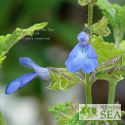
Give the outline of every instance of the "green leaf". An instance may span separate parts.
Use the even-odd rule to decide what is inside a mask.
[[[120,6],[117,4],[110,4],[108,0],[98,0],[96,4],[96,6],[97,4],[99,8],[102,9],[102,12],[106,17],[108,21],[112,26],[114,31],[114,35],[115,41],[118,41],[117,39],[119,39],[119,42],[123,39],[123,37],[125,30],[125,22],[124,24],[125,20],[125,15],[124,17],[125,11],[125,4],[124,6]]]
[[[72,87],[80,82],[81,78],[83,82],[84,81],[83,77],[78,73],[71,73],[65,68],[58,68],[48,67],[48,68],[50,72],[51,79],[53,80],[47,88],[53,90],[55,90],[60,89],[64,91],[71,88]]]
[[[92,125],[93,121],[91,120],[84,120],[83,123],[83,125]]]
[[[125,116],[125,111],[121,111],[121,118],[124,114]]]
[[[121,67],[119,71],[120,74],[124,77],[125,77],[125,68],[123,67]]]
[[[58,110],[59,111],[66,113],[67,113],[66,110],[66,108],[70,106],[70,102],[66,102],[65,104],[57,104],[53,106],[47,108],[48,110],[49,111],[55,115],[55,119],[58,120],[59,120]]]
[[[91,2],[91,0],[78,0],[78,4],[82,6],[84,6]]]
[[[83,120],[79,120],[79,113],[78,113],[71,119],[70,120],[68,125],[83,125]]]
[[[108,0],[97,0],[96,5],[98,5],[99,8],[103,10],[102,12],[105,16],[110,24],[114,27],[117,27],[117,21],[116,14],[116,10],[108,6],[112,6],[111,5]]]
[[[2,62],[6,57],[5,54],[8,53],[9,49],[17,42],[23,38],[23,37],[28,35],[32,36],[34,31],[37,30],[39,30],[45,27],[48,23],[47,22],[43,22],[45,23],[36,24],[26,29],[24,29],[16,28],[16,29],[12,34],[8,34],[5,36],[0,36],[0,66]]]
[[[125,30],[124,27],[125,29],[125,22],[124,24],[125,20],[125,15],[124,17],[125,11],[125,4],[124,6],[120,6],[117,4],[112,5],[108,6],[116,11],[116,19],[118,28],[120,31]]]
[[[70,124],[73,123],[79,123],[79,121],[78,116],[75,116],[79,111],[79,107],[77,102],[76,101],[74,97],[71,102],[70,104],[68,101],[68,106],[66,102],[65,105],[63,104],[58,104],[52,107],[49,107],[48,110],[54,114],[58,116],[55,117],[57,120],[56,124],[61,125],[82,125],[83,123],[82,121],[82,124]],[[77,117],[77,121],[76,122],[76,117]],[[58,115],[57,113],[58,111]]]
[[[110,69],[109,71],[107,70],[108,71],[103,72],[105,71],[100,72],[95,75],[95,77],[102,80],[113,81],[120,81],[124,79],[120,74],[116,72],[110,73]],[[116,68],[117,68],[117,67],[116,66]]]
[[[123,51],[120,49],[114,48],[114,44],[112,43],[105,42],[101,36],[97,36],[93,35],[92,38],[91,46],[92,46],[95,51],[97,55],[97,60],[99,64],[100,64],[107,61],[112,59],[113,58],[118,54],[119,59],[122,55],[124,55]],[[125,59],[123,56],[123,65],[125,65]]]
[[[73,73],[68,73],[70,72],[63,74],[63,72],[60,76],[61,84],[60,85],[60,89],[64,91],[74,86],[79,83],[80,79],[76,76],[76,72],[75,74]]]
[[[92,38],[91,46],[92,46],[95,51],[97,55],[97,59],[99,64],[98,65],[91,75],[90,78],[90,82],[92,83],[98,79],[108,80],[109,82],[109,80],[114,81],[114,80],[119,81],[123,79],[122,75],[123,76],[125,76],[125,75],[124,71],[125,72],[123,68],[125,65],[125,55],[121,49],[114,48],[114,44],[112,43],[105,42],[101,36],[97,36],[93,35]],[[119,58],[121,59],[118,59]]]
[[[92,32],[98,35],[104,36],[108,36],[110,33],[110,31],[108,27],[107,26],[108,23],[106,18],[105,17],[104,15],[101,20],[98,22],[92,25]]]
[[[119,69],[122,64],[122,55],[120,59],[118,59],[118,55],[117,55],[112,59],[97,66],[95,70],[97,71],[95,72],[99,72],[100,71],[113,69],[118,66],[119,66]]]
[[[116,56],[112,59],[97,66],[95,70],[91,75],[90,77],[90,81],[92,84],[95,80],[100,79],[110,81],[119,81],[125,78],[121,77],[124,76],[120,73],[122,66],[121,68],[122,62],[122,56],[119,60],[118,57],[118,55]]]
[[[124,40],[120,43],[119,47],[122,51],[123,49],[124,54],[125,52],[125,40]]]

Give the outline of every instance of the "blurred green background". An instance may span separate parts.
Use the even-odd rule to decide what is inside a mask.
[[[44,0],[46,1],[38,0],[0,0],[0,34],[5,35],[14,31],[17,27],[22,28],[27,28],[32,25],[36,23],[47,22],[49,23],[45,30],[35,31],[34,35],[32,40],[30,36],[27,36],[14,45],[11,49],[7,55],[7,57],[4,61],[0,70],[0,77],[1,81],[0,85],[0,89],[3,88],[0,96],[1,98],[0,102],[2,106],[0,108],[2,110],[8,124],[9,125],[31,125],[33,124],[27,122],[23,119],[21,120],[25,122],[19,122],[17,117],[15,121],[12,117],[16,116],[20,117],[20,112],[16,112],[16,115],[11,116],[12,112],[17,109],[9,110],[3,110],[5,109],[14,108],[14,104],[26,98],[26,100],[31,98],[35,99],[37,103],[36,107],[33,111],[38,110],[36,111],[37,116],[31,116],[36,117],[33,125],[52,125],[56,122],[51,119],[55,119],[53,115],[46,110],[47,106],[50,106],[60,102],[64,103],[67,99],[71,100],[74,96],[78,97],[77,101],[81,103],[85,103],[85,97],[84,88],[82,85],[78,85],[75,93],[73,88],[72,90],[65,92],[47,90],[46,88],[49,84],[49,81],[44,81],[39,78],[35,78],[32,82],[16,92],[9,96],[4,94],[5,87],[13,80],[18,77],[32,71],[21,66],[18,62],[19,57],[29,57],[35,62],[39,65],[43,67],[65,67],[65,62],[68,58],[68,54],[74,46],[78,43],[77,39],[77,35],[84,27],[84,23],[87,23],[87,6],[82,7],[77,4],[77,0]],[[92,88],[93,102],[94,104],[98,103],[102,104],[103,103],[107,103],[108,91],[108,83],[105,81],[98,81],[94,83]],[[124,99],[125,95],[124,88],[125,86],[123,81],[118,84],[117,89],[116,99],[122,104],[122,108],[125,109],[125,101]],[[93,24],[102,18],[101,9],[100,11],[97,6],[94,7]],[[103,39],[109,42],[114,42],[113,35],[112,33],[108,37]],[[117,3],[121,5],[125,4],[125,0],[116,1],[118,0],[110,0],[111,3]],[[48,38],[48,40],[35,40],[35,38]],[[9,100],[9,98],[12,98],[11,102],[6,103],[5,99]],[[67,93],[66,97],[62,94]],[[109,24],[109,28],[112,30],[112,28]],[[33,112],[31,112],[31,114],[36,114]],[[57,95],[59,97],[53,97]],[[70,99],[67,97],[71,97]],[[20,108],[20,106],[16,108]],[[4,101],[4,103],[1,102]]]

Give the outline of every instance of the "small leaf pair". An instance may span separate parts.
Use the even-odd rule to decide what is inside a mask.
[[[95,70],[96,71],[92,73],[95,74],[90,76],[92,76],[91,79],[95,77],[95,79],[100,79],[110,81],[119,81],[123,79],[124,79],[119,72],[121,68],[122,62],[122,56],[119,60],[118,57],[118,55],[116,56],[112,59],[97,66]]]
[[[98,22],[92,25],[92,32],[98,35],[104,36],[105,37],[109,35],[110,33],[110,31],[108,27],[107,26],[108,22],[106,18],[105,17],[104,15],[101,20]]]
[[[50,84],[48,88],[49,89],[53,90],[57,90],[60,89],[64,91],[70,88],[79,83],[80,79],[80,77],[76,74],[78,73],[70,73],[69,70],[68,72],[66,68],[58,68],[48,67],[48,68],[50,72],[51,79],[53,80]]]

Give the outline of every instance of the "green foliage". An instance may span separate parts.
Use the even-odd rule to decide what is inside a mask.
[[[125,77],[125,68],[123,67],[121,67],[119,71],[120,74],[124,77]]]
[[[124,54],[125,52],[125,40],[124,40],[120,43],[119,47],[122,51],[123,49]]]
[[[96,5],[98,5],[98,7],[104,11],[102,11],[103,13],[106,17],[108,21],[112,26],[117,27],[117,23],[116,14],[116,10],[115,10],[109,6],[111,6],[111,5],[108,0],[97,0]]]
[[[12,34],[8,34],[5,36],[0,36],[0,66],[2,62],[6,57],[5,54],[8,53],[9,49],[17,42],[23,38],[23,37],[28,35],[32,36],[34,31],[37,30],[39,30],[45,27],[48,23],[45,22],[45,23],[36,24],[26,29],[24,29],[16,28],[16,29]]]
[[[83,125],[83,120],[79,120],[79,112],[71,119],[70,120],[68,125]]]
[[[91,0],[78,0],[78,4],[82,6],[84,6],[91,2]]]
[[[74,97],[71,102],[72,103],[66,102],[64,106],[64,104],[58,104],[54,106],[48,108],[48,110],[54,114],[55,114],[55,117],[57,120],[56,124],[61,125],[82,125],[83,123],[83,121],[79,121],[79,112],[78,114],[79,108],[78,104],[75,99]]]
[[[119,81],[123,79],[122,75],[123,76],[125,76],[125,71],[123,67],[125,66],[125,55],[121,49],[115,48],[114,49],[114,44],[112,43],[105,42],[101,36],[97,36],[93,35],[92,40],[91,46],[93,47],[96,52],[98,58],[97,59],[99,63],[99,64],[93,73],[91,77],[91,78],[91,82],[93,82],[96,80],[92,80],[93,79],[92,77],[96,76],[96,78],[94,79],[101,79],[111,81]]]
[[[123,65],[122,64],[122,55],[120,59],[118,59],[118,55],[117,55],[112,59],[97,66],[96,69],[97,72],[105,70],[111,69],[115,67]]]
[[[108,23],[106,18],[105,17],[104,15],[101,20],[98,22],[92,25],[92,32],[98,35],[104,36],[108,36],[110,33],[110,31],[108,27],[107,26]]]
[[[57,104],[53,106],[49,107],[48,106],[48,111],[49,111],[55,115],[55,119],[58,120],[59,120],[58,110],[59,111],[66,113],[67,113],[66,110],[66,108],[70,106],[70,102],[65,102],[65,104]]]
[[[95,70],[91,76],[91,79],[100,79],[110,81],[119,81],[125,78],[121,77],[125,75],[122,75],[125,74],[123,70],[122,72],[123,72],[121,75],[121,71],[122,67],[121,68],[122,62],[122,56],[119,60],[118,58],[118,55],[116,56],[112,59],[97,66]],[[93,80],[91,80],[91,83],[93,83]]]
[[[120,57],[124,55],[123,51],[119,49],[115,48],[114,49],[114,44],[113,43],[109,43],[102,40],[104,39],[100,36],[97,36],[93,35],[91,45],[95,51],[97,55],[97,59],[99,64],[100,64],[109,60],[113,58],[118,54],[118,57]],[[125,61],[123,57],[123,65],[125,65]]]
[[[96,74],[95,77],[98,79],[110,81],[120,81],[124,79],[119,73],[114,71],[116,69],[114,69],[112,73],[110,70],[103,71]],[[111,70],[112,70],[112,69],[111,68]]]
[[[68,72],[66,68],[58,68],[48,67],[49,71],[50,71],[50,75],[53,81],[50,83],[49,87],[47,87],[48,89],[55,90],[60,89],[64,91],[70,88],[79,83],[81,78],[80,78],[78,74],[80,73],[70,73],[69,70]]]
[[[120,6],[117,4],[110,4],[108,0],[98,0],[96,4],[96,6],[97,4],[99,8],[102,9],[102,12],[106,17],[108,21],[112,26],[114,31],[114,37],[116,42],[119,41],[121,41],[123,37],[123,35],[125,31],[125,22],[124,24],[125,20],[125,15],[124,17],[125,11],[125,4],[124,6]]]
[[[89,120],[84,120],[83,125],[94,125],[93,122],[95,121]]]

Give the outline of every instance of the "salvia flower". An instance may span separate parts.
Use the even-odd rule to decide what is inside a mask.
[[[66,67],[67,68],[69,72],[73,73],[78,71],[81,68],[84,73],[89,73],[93,71],[96,67],[98,64],[97,57],[96,53],[89,43],[88,44],[89,39],[88,35],[84,32],[80,32],[82,33],[78,34],[77,38],[79,42],[73,49],[70,53],[68,57],[68,59],[65,63]]]
[[[23,87],[28,83],[32,81],[35,77],[39,77],[44,80],[48,79],[50,77],[50,73],[48,69],[49,68],[44,68],[39,66],[33,62],[30,58],[26,57],[22,57],[19,59],[19,63],[24,66],[29,68],[34,69],[35,72],[33,72],[29,73],[17,78],[10,83],[6,88],[6,89],[5,93],[7,94],[11,94],[20,88]]]

